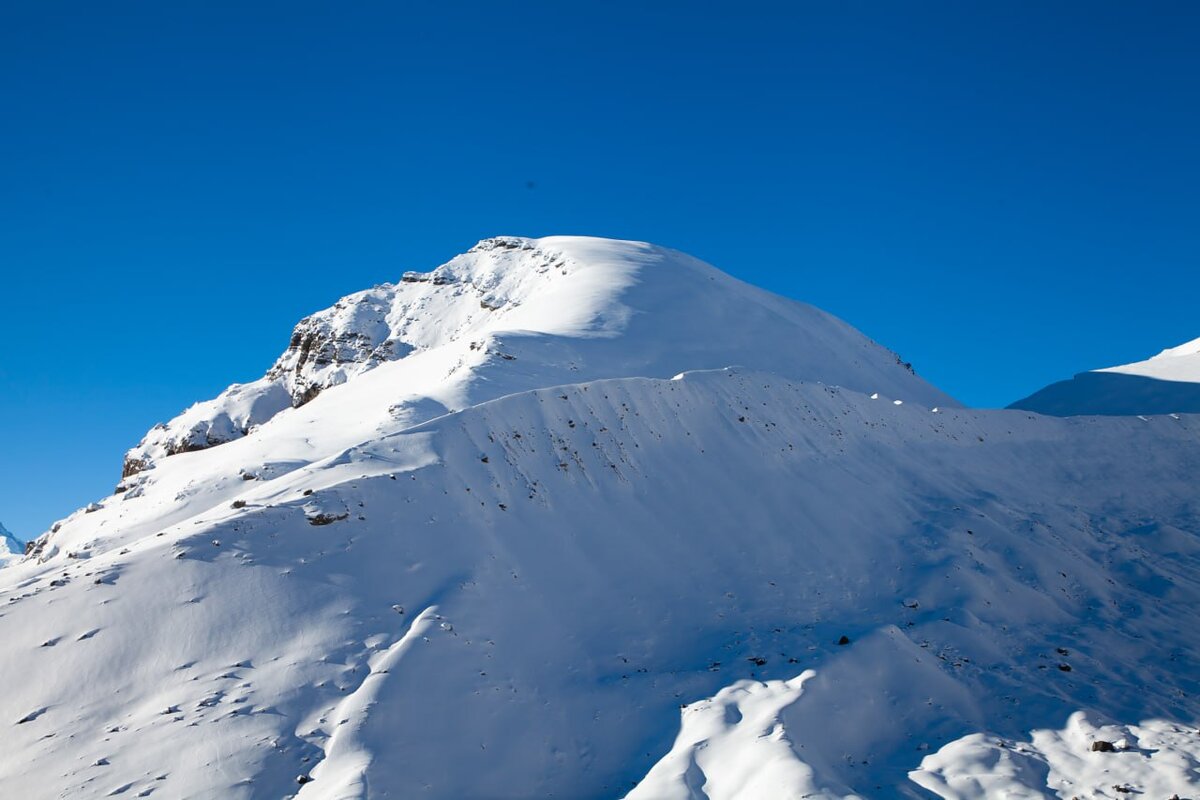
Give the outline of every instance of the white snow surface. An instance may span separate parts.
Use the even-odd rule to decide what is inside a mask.
[[[1193,383],[1200,382],[1200,337],[1176,347],[1165,349],[1157,355],[1144,361],[1101,369],[1096,371],[1137,375],[1167,381],[1189,382]]]
[[[0,695],[0,797],[432,798],[1095,797],[1198,793],[1198,627],[1189,623],[1200,600],[1200,542],[1194,477],[1200,467],[1200,417],[1054,419],[1024,412],[963,410],[844,324],[813,309],[756,291],[680,254],[634,243],[559,238],[486,242],[458,263],[552,260],[536,278],[499,268],[484,309],[471,280],[402,283],[427,293],[402,338],[374,363],[331,358],[313,373],[293,362],[265,380],[287,391],[290,406],[225,443],[190,452],[138,451],[148,462],[113,494],[57,523],[27,557],[0,570],[0,684],[15,688]],[[314,399],[292,408],[294,395],[340,371]],[[376,329],[352,353],[370,360],[384,334]],[[517,300],[496,286],[546,280]],[[485,334],[478,326],[507,307],[511,320]],[[1123,740],[1114,752],[1092,752],[1092,738]]]

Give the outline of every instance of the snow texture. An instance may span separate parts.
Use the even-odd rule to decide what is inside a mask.
[[[229,392],[134,454],[147,462],[113,494],[55,524],[25,558],[0,570],[0,684],[17,688],[0,694],[0,796],[250,798],[643,798],[1117,796],[1116,784],[1152,796],[1197,794],[1198,680],[1200,545],[1194,477],[1200,469],[1200,418],[1052,418],[1020,411],[967,411],[916,377],[892,354],[825,313],[750,288],[689,257],[647,245],[577,238],[489,240],[444,267],[365,294],[383,310],[323,312],[301,327],[316,334],[305,358],[304,336],[262,380],[288,394],[287,407],[250,426]],[[246,429],[219,445],[169,454],[157,444],[225,417]],[[1093,751],[1093,739],[1114,739],[1113,751]]]

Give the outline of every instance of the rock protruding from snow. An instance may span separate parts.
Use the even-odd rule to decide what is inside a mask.
[[[535,239],[497,236],[429,272],[405,272],[397,284],[385,284],[351,295],[299,322],[284,353],[259,381],[234,385],[214,399],[198,403],[169,422],[157,426],[125,457],[123,479],[144,471],[164,457],[214,447],[243,437],[288,410],[306,405],[322,393],[390,363],[414,361],[413,367],[395,375],[397,401],[382,411],[411,423],[504,394],[557,383],[634,374],[655,377],[740,364],[797,378],[836,384],[928,404],[953,404],[950,399],[915,376],[908,364],[839,320],[809,306],[758,290],[682,253],[642,243],[575,237]]]
[[[1010,408],[1057,416],[1100,415],[1153,415],[1175,413],[1200,413],[1200,338],[1166,350],[1144,361],[1080,373],[1071,379],[1052,384],[1027,397],[1012,404]]]
[[[414,348],[400,339],[398,333],[388,321],[396,297],[396,287],[387,284],[343,298],[330,308],[305,318],[295,328],[287,350],[267,373],[267,380],[283,382],[294,406],[300,406],[314,398],[321,390],[344,382],[354,375],[408,354]]]

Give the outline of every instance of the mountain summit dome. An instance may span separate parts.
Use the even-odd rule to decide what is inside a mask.
[[[399,281],[352,294],[298,322],[287,348],[262,379],[230,387],[218,397],[195,405],[168,423],[154,427],[127,455],[123,474],[130,476],[168,455],[202,449],[238,439],[285,412],[306,405],[327,390],[377,370],[374,408],[359,408],[355,415],[368,425],[399,417],[406,425],[507,393],[551,384],[610,377],[668,377],[683,371],[741,365],[928,405],[956,405],[952,399],[920,379],[895,355],[828,313],[753,287],[683,253],[645,243],[571,236],[541,238],[499,237],[482,240],[467,252],[428,272],[405,272]],[[349,441],[363,432],[349,432],[338,441]]]

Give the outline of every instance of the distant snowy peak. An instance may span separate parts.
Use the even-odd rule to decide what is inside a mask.
[[[1096,371],[1136,375],[1167,381],[1200,383],[1200,337],[1176,347],[1165,349],[1157,355],[1144,361],[1102,369]]]
[[[1009,407],[1056,416],[1096,415],[1146,415],[1176,413],[1200,413],[1200,338],[1166,350],[1147,360],[1081,373],[1068,380],[1049,385],[1030,396],[1014,403]]]
[[[841,321],[814,308],[761,291],[683,253],[643,243],[581,237],[489,238],[430,272],[404,272],[400,281],[353,294],[299,322],[285,351],[260,380],[232,386],[219,396],[193,406],[171,421],[157,426],[126,456],[123,478],[142,472],[163,456],[203,449],[241,438],[285,411],[306,405],[320,394],[386,364],[416,360],[420,363],[394,374],[394,401],[386,410],[410,423],[507,393],[583,379],[631,376],[666,377],[681,371],[743,365],[929,404],[954,405],[952,400],[915,376],[906,363]]]
[[[24,545],[20,542],[0,523],[0,565],[24,554]]]

